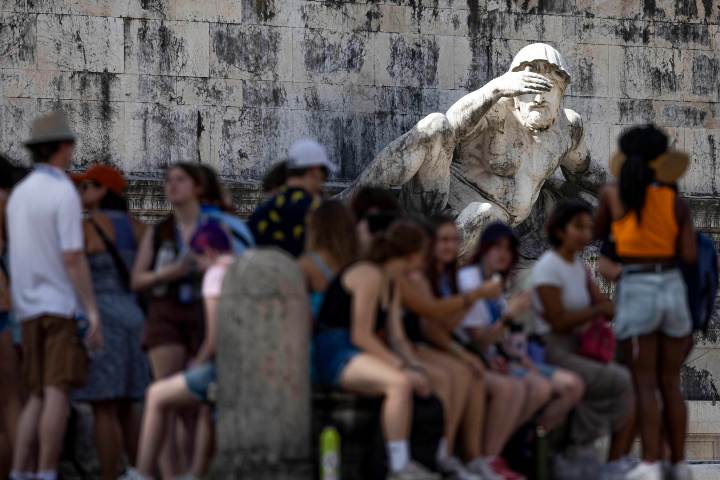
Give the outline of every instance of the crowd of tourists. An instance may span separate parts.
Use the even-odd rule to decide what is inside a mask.
[[[601,191],[597,209],[578,199],[561,200],[547,218],[548,249],[533,266],[520,257],[520,239],[510,226],[497,222],[486,226],[470,258],[458,257],[462,238],[451,216],[424,218],[403,212],[392,191],[370,187],[361,189],[347,204],[324,196],[323,185],[335,167],[323,146],[310,139],[297,141],[262,183],[266,196],[246,223],[234,214],[231,199],[211,167],[181,162],[168,166],[164,188],[171,211],[158,225],[145,225],[132,215],[125,192],[128,182],[116,168],[103,163],[69,176],[76,137],[62,114],[52,113],[36,120],[26,144],[35,166],[28,173],[3,161],[0,188],[0,249],[3,253],[0,289],[0,414],[0,473],[16,480],[56,480],[71,402],[87,402],[92,407],[95,445],[103,479],[200,478],[207,474],[214,446],[213,404],[218,386],[215,364],[217,309],[226,272],[247,249],[274,246],[293,256],[306,279],[313,333],[311,357],[314,384],[383,400],[380,421],[386,444],[388,478],[396,480],[452,479],[511,480],[526,478],[506,460],[509,442],[521,431],[532,437],[558,437],[554,459],[555,478],[654,480],[692,478],[685,457],[687,412],[680,388],[680,369],[692,346],[692,322],[680,265],[696,262],[697,250],[691,215],[675,184],[687,165],[687,156],[669,150],[667,137],[654,126],[635,127],[622,135],[611,169],[618,178]],[[414,398],[434,395],[441,401],[445,427],[431,463],[412,458],[410,441]],[[618,286],[614,303],[601,290],[582,253],[594,240],[604,244],[598,270]],[[597,456],[597,439],[610,436],[606,459]],[[639,459],[630,452],[638,434],[643,448]]]

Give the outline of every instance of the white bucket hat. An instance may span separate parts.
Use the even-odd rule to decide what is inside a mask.
[[[326,148],[315,140],[309,138],[305,138],[297,141],[292,144],[288,150],[288,157],[287,168],[292,170],[297,169],[302,169],[314,167],[325,167],[329,172],[336,172],[338,167],[329,160]]]

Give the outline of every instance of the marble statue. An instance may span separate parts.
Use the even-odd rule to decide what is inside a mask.
[[[433,113],[422,119],[410,130],[383,149],[345,194],[350,194],[363,185],[401,187],[401,200],[408,209],[427,213],[447,211],[457,216],[458,225],[463,235],[463,254],[473,247],[484,225],[493,220],[501,220],[516,227],[529,216],[544,184],[560,168],[567,179],[577,177],[588,171],[590,160],[584,140],[582,120],[577,113],[562,107],[564,92],[571,79],[563,58],[556,49],[546,44],[536,43],[522,48],[515,56],[508,72],[492,80],[479,89],[462,97],[445,114]]]

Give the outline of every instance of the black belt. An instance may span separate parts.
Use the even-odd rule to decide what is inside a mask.
[[[675,263],[652,263],[650,264],[637,264],[629,265],[623,268],[623,274],[628,275],[635,274],[658,273],[664,273],[674,271],[678,269],[678,265]]]

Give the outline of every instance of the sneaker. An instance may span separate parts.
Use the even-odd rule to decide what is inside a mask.
[[[684,461],[672,465],[671,470],[671,474],[670,478],[673,480],[692,480],[693,476],[692,472],[689,465]]]
[[[484,480],[504,480],[504,478],[498,474],[493,470],[485,459],[481,458],[478,458],[468,463],[467,468],[470,471],[480,476]]]
[[[485,480],[481,476],[477,475],[464,466],[462,462],[456,457],[446,457],[437,461],[437,469],[443,476],[455,480]]]
[[[588,478],[585,474],[585,463],[581,460],[580,460],[570,455],[563,453],[555,456],[553,463],[553,478],[556,480],[572,480]]]
[[[500,476],[505,480],[526,480],[526,477],[517,472],[510,469],[507,463],[504,458],[498,456],[488,463],[495,474]]]
[[[627,473],[626,478],[628,480],[663,480],[663,474],[661,464],[660,462],[655,462],[651,463],[647,462],[642,462]]]
[[[599,480],[625,480],[627,474],[638,465],[639,461],[629,456],[627,456],[603,465],[599,469],[600,475],[598,476]]]
[[[414,461],[410,461],[404,469],[398,472],[391,473],[387,478],[387,480],[441,480],[441,476],[427,469]]]
[[[118,480],[151,480],[149,477],[145,477],[133,468],[128,468],[119,478]]]

